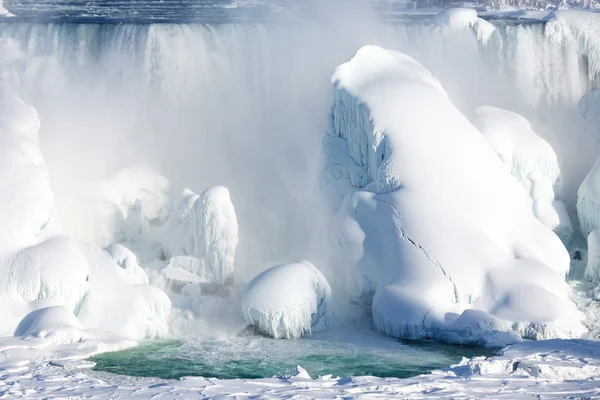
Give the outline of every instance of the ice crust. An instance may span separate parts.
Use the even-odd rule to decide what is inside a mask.
[[[560,176],[560,170],[556,154],[550,145],[533,131],[529,121],[520,115],[510,111],[488,106],[482,106],[475,110],[476,117],[473,123],[485,137],[507,167],[509,171],[519,182],[531,197],[534,215],[545,225],[556,233],[565,244],[569,244],[573,234],[573,228],[564,203],[561,201],[563,191]]]
[[[329,325],[330,303],[331,290],[328,282],[318,269],[307,260],[296,263],[279,265],[266,270],[254,278],[248,285],[243,296],[243,312],[247,323],[254,326],[262,332],[276,338],[293,339],[326,329]]]
[[[346,194],[334,227],[334,239],[343,254],[354,254],[356,262],[348,267],[356,269],[358,294],[368,302],[372,295],[373,322],[379,331],[397,337],[434,337],[456,342],[485,343],[489,335],[512,330],[516,337],[536,339],[579,336],[586,331],[582,323],[584,317],[569,299],[570,289],[564,279],[569,267],[569,256],[558,237],[534,217],[528,194],[511,175],[482,135],[452,104],[436,78],[409,56],[374,46],[367,46],[360,49],[352,60],[338,67],[333,76],[333,103],[324,142],[326,162],[324,172],[325,182]]]
[[[112,245],[105,251],[97,246],[72,239],[64,235],[53,206],[53,196],[45,163],[38,146],[37,135],[40,126],[35,110],[27,106],[19,99],[2,90],[0,94],[0,169],[4,172],[0,178],[0,217],[6,225],[0,232],[0,300],[4,305],[0,312],[0,332],[12,334],[19,324],[18,335],[48,336],[43,331],[52,336],[50,340],[54,342],[68,341],[75,338],[75,330],[83,327],[130,339],[136,339],[166,335],[171,302],[163,292],[146,284],[148,280],[131,252],[119,245]],[[49,330],[39,326],[51,324],[53,317],[57,325]]]
[[[238,226],[234,207],[232,203],[228,188],[217,186],[206,189],[199,197],[187,188],[181,193],[178,205],[170,216],[161,235],[163,244],[167,257],[189,256],[185,264],[189,266],[189,272],[196,274],[209,281],[221,285],[233,283],[234,273],[235,253],[238,242]]]

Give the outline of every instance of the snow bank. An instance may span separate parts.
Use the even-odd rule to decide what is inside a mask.
[[[444,26],[450,29],[472,29],[476,34],[479,41],[485,45],[488,41],[496,29],[493,25],[477,16],[477,12],[473,9],[469,8],[452,8],[441,11],[434,17],[434,23],[439,26]]]
[[[257,276],[248,284],[243,296],[243,312],[247,323],[253,325],[261,331],[275,338],[297,338],[313,332],[327,329],[329,322],[329,308],[331,292],[330,287],[326,279],[314,265],[307,261],[302,261],[298,263],[285,264],[268,269]]]
[[[436,78],[411,57],[374,46],[365,46],[349,62],[337,67],[333,77],[333,103],[324,142],[326,163],[323,173],[331,188],[341,190],[345,197],[334,227],[334,245],[340,245],[341,252],[354,254],[358,294],[368,302],[371,297],[374,323],[379,331],[398,337],[434,337],[457,341],[456,337],[467,338],[469,342],[485,341],[484,336],[499,331],[513,331],[522,338],[569,337],[584,334],[583,316],[569,299],[570,289],[563,279],[569,268],[569,255],[556,235],[534,217],[529,197],[476,128],[454,107]]]
[[[519,182],[529,194],[532,200],[534,215],[545,225],[559,235],[564,244],[568,244],[572,238],[573,230],[572,225],[563,202],[555,199],[555,195],[560,198],[562,194],[562,186],[560,180],[560,170],[556,154],[550,145],[533,131],[529,122],[519,114],[489,106],[482,106],[475,110],[476,117],[473,123],[485,137],[507,167],[509,171]]]
[[[207,189],[199,196],[187,189],[182,192],[178,205],[169,218],[161,235],[166,257],[188,256],[196,260],[187,259],[186,264],[194,267],[189,272],[197,274],[216,284],[229,284],[233,283],[234,271],[235,253],[238,242],[238,226],[234,207],[231,201],[228,189],[224,187],[218,186]]]

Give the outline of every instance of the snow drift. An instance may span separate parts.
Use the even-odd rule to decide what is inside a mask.
[[[257,276],[248,284],[243,296],[243,312],[247,323],[254,326],[262,332],[276,338],[297,338],[313,332],[327,329],[329,322],[329,309],[331,290],[327,280],[315,266],[306,260],[298,263],[285,264],[268,269]]]
[[[501,336],[503,342],[516,340],[515,335],[526,338],[569,337],[584,334],[583,316],[569,299],[570,290],[563,278],[570,267],[568,253],[556,235],[534,217],[529,197],[476,128],[453,106],[437,79],[410,56],[373,46],[365,46],[350,61],[338,67],[333,76],[333,100],[324,142],[325,154],[324,177],[330,188],[336,188],[345,196],[333,230],[335,241],[343,254],[353,254],[359,295],[372,305],[374,324],[379,331],[398,337],[434,337],[456,342],[474,342],[488,344],[498,332],[513,332]]]
[[[44,320],[46,324],[56,316],[56,323],[71,327],[59,330],[54,341],[67,340],[73,332],[81,327],[100,330],[123,337],[135,339],[165,335],[167,331],[167,321],[170,310],[170,300],[163,292],[147,285],[147,278],[137,264],[133,255],[115,245],[108,249],[114,259],[104,250],[94,245],[74,240],[63,235],[59,221],[53,207],[53,198],[46,166],[38,147],[37,137],[39,122],[35,110],[27,106],[19,99],[0,91],[0,168],[3,172],[0,178],[0,216],[4,227],[0,232],[0,300],[3,304],[0,332],[12,333],[21,319],[22,323],[16,333],[44,336],[36,326]]]

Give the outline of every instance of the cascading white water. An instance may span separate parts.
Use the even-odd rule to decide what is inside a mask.
[[[496,23],[497,30],[484,45],[471,30],[452,30],[430,25],[430,21],[380,24],[375,18],[363,18],[360,23],[340,17],[333,22],[288,20],[259,24],[200,25],[196,24],[48,24],[20,23],[0,24],[0,38],[17,42],[21,50],[18,61],[2,71],[2,81],[38,109],[42,123],[40,138],[51,172],[57,207],[68,230],[83,236],[79,209],[83,182],[104,179],[117,169],[135,163],[146,163],[170,179],[176,191],[188,186],[197,193],[211,185],[229,186],[240,224],[240,245],[236,261],[236,273],[246,279],[273,263],[306,258],[321,260],[327,276],[327,242],[323,239],[324,203],[319,194],[320,147],[330,98],[329,81],[333,68],[347,59],[363,44],[377,44],[409,53],[435,74],[448,91],[454,103],[469,117],[476,106],[488,104],[516,111],[531,120],[556,149],[560,160],[575,150],[562,129],[570,125],[578,99],[595,84],[600,62],[594,47],[568,36],[551,22],[519,25]]]

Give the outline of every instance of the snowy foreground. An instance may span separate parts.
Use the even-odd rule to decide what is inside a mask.
[[[85,371],[92,366],[90,362],[76,361],[85,354],[75,345],[62,346],[37,350],[20,347],[26,342],[4,343],[5,348],[15,346],[12,350],[5,350],[0,353],[0,368],[5,368],[15,359],[36,353],[47,361],[34,363],[29,369],[25,363],[13,373],[0,372],[0,398],[99,398],[123,398],[142,399],[158,397],[162,399],[218,397],[222,398],[259,396],[263,398],[313,398],[318,399],[341,398],[396,398],[400,399],[423,398],[504,398],[508,399],[545,398],[588,398],[600,396],[600,345],[596,342],[584,340],[555,340],[521,343],[505,349],[497,357],[466,359],[446,370],[407,379],[364,377],[343,378],[327,376],[311,379],[309,372],[299,368],[297,376],[254,380],[221,380],[192,377],[171,381],[135,378]]]

